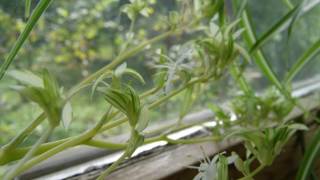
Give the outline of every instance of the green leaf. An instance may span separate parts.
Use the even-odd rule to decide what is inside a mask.
[[[212,104],[208,104],[208,108],[209,107],[211,111],[213,111],[215,116],[220,120],[221,120],[225,121],[230,119],[229,115],[226,114],[223,110],[223,109],[216,105],[211,103]]]
[[[294,7],[290,0],[282,0],[286,6],[290,9],[293,9]]]
[[[298,171],[296,180],[308,180],[310,175],[311,169],[313,168],[313,164],[316,159],[317,158],[320,151],[320,129],[318,129],[316,133],[312,139],[308,147],[304,156],[301,164]]]
[[[31,6],[31,0],[25,0],[25,18],[28,18],[30,16]]]
[[[288,100],[292,101],[291,95],[283,86],[279,80],[271,67],[268,62],[263,55],[262,52],[258,50],[257,52],[253,52],[253,55],[255,62],[264,74],[275,86]],[[249,47],[250,46],[255,46],[252,44],[256,43],[256,40],[255,35],[252,29],[251,24],[248,15],[249,14],[245,11],[244,10],[242,17],[242,24],[243,26],[246,30],[244,34],[245,34],[245,40]]]
[[[11,49],[9,53],[9,54],[0,68],[0,80],[1,80],[12,62],[20,49],[34,27],[36,23],[40,17],[44,12],[49,5],[52,0],[41,0],[36,7],[30,17],[23,31],[19,36],[13,47]]]
[[[144,137],[140,134],[139,133],[138,131],[134,130],[132,130],[130,139],[129,140],[128,145],[126,151],[126,153],[130,156],[138,147],[142,145],[144,141]]]
[[[101,75],[95,80],[93,86],[92,84],[91,93],[91,98],[93,98],[93,96],[98,86],[103,80],[107,78],[111,78],[112,76],[112,72],[110,71],[108,71],[106,72]]]
[[[241,4],[240,5],[238,9],[237,7],[237,12],[235,18],[237,19],[241,17],[241,15],[245,9],[245,8],[247,4],[247,0],[242,0]]]
[[[304,66],[306,64],[314,57],[320,52],[320,39],[314,43],[308,50],[303,53],[303,54],[290,69],[287,74],[285,80],[285,84],[289,84],[295,76]]]
[[[236,157],[235,162],[234,160],[234,164],[237,170],[241,172],[242,174],[246,176],[246,175],[250,173],[248,172],[247,171],[247,170],[245,166],[244,161],[234,152],[232,152],[232,155]]]
[[[157,86],[158,87],[162,87],[164,86],[166,82],[167,72],[165,71],[159,71],[161,72],[157,72],[154,76],[154,82]]]
[[[142,76],[136,71],[132,69],[128,68],[127,68],[124,70],[124,74],[127,74],[134,78],[143,84],[145,84],[145,82]]]
[[[293,9],[294,11],[294,13],[289,25],[288,30],[288,36],[289,38],[292,32],[293,27],[295,23],[302,13],[304,5],[305,5],[307,1],[305,0],[300,0],[299,4]]]
[[[31,86],[43,88],[44,87],[42,79],[38,76],[29,71],[24,71],[12,70],[8,72],[8,75],[17,80],[26,85],[30,85]]]
[[[45,69],[43,72],[43,80],[44,88],[46,91],[47,95],[49,95],[52,100],[58,100],[56,99],[60,98],[60,92],[57,80],[56,79],[49,71]]]
[[[264,33],[263,34],[252,46],[250,52],[253,52],[257,50],[258,49],[270,39],[277,33],[284,28],[295,13],[297,8],[295,8],[291,10],[275,24],[268,30]]]
[[[189,111],[192,106],[193,102],[193,96],[192,98],[193,92],[193,86],[189,87],[185,90],[183,98],[181,105],[180,112],[179,114],[180,118],[184,117]]]
[[[68,129],[73,117],[73,112],[72,107],[70,102],[68,101],[63,108],[62,113],[62,122],[65,129]]]
[[[150,120],[150,115],[149,117],[150,112],[147,106],[144,106],[141,111],[139,120],[138,121],[137,125],[135,129],[140,133],[147,127]]]
[[[220,154],[219,153],[219,158],[217,166],[218,176],[217,180],[229,180],[228,165],[228,161],[226,157],[224,155]]]
[[[300,124],[294,123],[296,124],[292,124],[288,125],[288,128],[292,130],[298,130],[307,131],[309,129],[306,125],[302,124]]]
[[[139,119],[141,110],[140,100],[138,94],[129,86],[126,87],[120,90],[112,88],[107,88],[105,92],[105,99],[113,106],[119,110],[126,115],[129,121],[130,127],[135,128]]]
[[[120,65],[115,69],[115,73],[114,73],[117,78],[120,78],[125,71],[127,67],[127,63],[124,63]]]

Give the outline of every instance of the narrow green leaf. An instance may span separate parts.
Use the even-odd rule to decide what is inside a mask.
[[[31,85],[31,86],[43,88],[43,83],[42,79],[38,76],[29,71],[24,71],[12,70],[8,72],[8,75],[17,80],[26,85]]]
[[[117,78],[121,77],[127,67],[127,65],[128,64],[124,63],[122,64],[115,69],[115,75]]]
[[[255,42],[251,48],[250,52],[253,52],[260,48],[263,45],[277,33],[282,30],[283,26],[284,28],[295,13],[297,8],[297,7],[291,10],[275,24],[268,30]]]
[[[289,84],[295,76],[295,75],[299,73],[299,72],[304,66],[306,64],[314,57],[320,52],[320,39],[314,43],[308,50],[303,53],[303,54],[296,62],[288,72],[285,79],[285,84]]]
[[[318,155],[320,148],[320,129],[318,129],[315,135],[312,139],[309,146],[308,147],[304,156],[301,164],[298,171],[296,180],[308,180],[309,178],[312,167],[315,160]]]
[[[54,100],[56,100],[60,97],[60,93],[58,83],[55,77],[46,69],[45,68],[42,74],[43,74],[43,81],[44,87],[46,91],[47,94],[51,96]]]
[[[252,54],[254,58],[255,62],[264,74],[275,86],[283,94],[289,99],[292,100],[291,97],[290,93],[284,88],[274,72],[269,64],[265,58],[260,50],[258,50]],[[248,14],[245,10],[242,15],[242,24],[243,26],[246,30],[244,34],[245,40],[248,45],[251,46],[256,42],[256,39],[253,31],[251,25],[248,15]]]
[[[247,4],[247,0],[242,0],[241,4],[240,4],[239,8],[236,9],[237,13],[236,14],[235,19],[237,19],[241,17],[241,15],[245,9],[245,8]]]
[[[293,124],[288,125],[288,128],[292,130],[294,130],[307,131],[308,129],[308,127],[306,125],[302,124],[295,123]]]
[[[129,75],[137,80],[143,84],[145,84],[145,82],[142,76],[136,71],[132,69],[128,68],[127,67],[124,71],[124,73]]]
[[[68,101],[63,108],[62,113],[62,122],[65,129],[68,129],[73,117],[73,112],[72,107],[70,102]]]
[[[223,109],[218,106],[214,104],[208,104],[208,107],[214,114],[219,120],[227,120],[231,118],[223,111]]]
[[[230,67],[230,73],[234,79],[237,84],[238,82],[238,84],[240,88],[246,95],[250,96],[254,96],[254,93],[251,88],[249,84],[243,76],[242,73],[238,67],[234,62]]]
[[[32,13],[23,31],[19,36],[13,47],[10,51],[7,57],[2,65],[1,64],[0,71],[0,80],[1,80],[12,62],[20,49],[34,27],[36,23],[40,17],[44,12],[49,5],[52,0],[41,0],[36,7]]]
[[[192,94],[193,96],[193,86],[189,87],[185,90],[183,98],[180,109],[180,115],[179,113],[180,118],[182,118],[189,112],[191,107],[192,107],[193,101]]]
[[[303,9],[304,6],[307,1],[305,0],[300,0],[299,4],[293,9],[294,11],[294,13],[289,25],[288,30],[288,36],[289,38],[292,32],[293,27],[298,18],[301,16]]]
[[[93,85],[91,89],[91,98],[93,98],[93,96],[98,86],[103,80],[107,78],[111,78],[112,76],[112,72],[110,71],[108,71],[104,73],[95,80]]]
[[[25,0],[25,18],[28,18],[30,16],[31,6],[31,0]]]
[[[147,106],[144,106],[141,111],[139,120],[135,129],[140,133],[147,127],[150,120],[150,115],[149,117],[150,112]]]

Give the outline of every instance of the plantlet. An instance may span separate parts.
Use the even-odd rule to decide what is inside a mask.
[[[228,170],[228,166],[231,162],[232,164],[232,157],[226,157],[223,152],[219,154],[215,155],[211,161],[208,157],[203,161],[205,162],[201,162],[200,166],[196,168],[199,172],[194,178],[194,180],[218,180],[227,180],[229,179]]]

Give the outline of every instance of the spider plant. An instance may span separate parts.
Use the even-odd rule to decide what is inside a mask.
[[[38,105],[42,111],[27,127],[20,132],[7,144],[0,148],[0,165],[6,165],[13,164],[5,174],[4,179],[13,179],[32,167],[62,151],[81,145],[86,145],[106,149],[123,150],[122,156],[99,175],[98,179],[104,179],[122,163],[125,159],[129,159],[139,146],[158,141],[166,141],[171,144],[186,144],[222,140],[225,134],[229,138],[240,138],[244,143],[248,153],[247,160],[242,160],[235,154],[228,158],[225,154],[219,154],[211,160],[206,160],[198,169],[200,173],[195,179],[228,179],[228,164],[233,163],[244,176],[240,179],[251,179],[266,166],[271,165],[275,157],[280,154],[283,147],[289,139],[297,130],[307,130],[304,125],[284,121],[285,117],[290,113],[294,106],[298,106],[303,109],[291,95],[290,88],[293,79],[305,65],[319,52],[320,46],[319,40],[306,51],[300,57],[288,72],[285,79],[281,80],[277,77],[268,61],[262,53],[261,48],[272,36],[288,27],[288,36],[290,37],[293,25],[303,13],[304,1],[290,9],[289,12],[259,38],[255,38],[255,33],[250,21],[250,16],[246,8],[246,0],[238,7],[235,2],[236,15],[231,17],[227,15],[226,8],[227,4],[222,0],[207,0],[179,1],[181,8],[177,11],[169,12],[165,18],[166,30],[148,39],[141,41],[135,39],[137,34],[135,27],[140,18],[151,18],[152,10],[151,3],[140,0],[131,0],[119,10],[126,15],[131,22],[127,35],[127,41],[121,47],[117,56],[109,63],[89,75],[66,91],[58,83],[53,74],[46,70],[39,74],[26,71],[13,70],[6,73],[23,85],[11,87],[20,93],[22,97]],[[182,120],[205,90],[206,86],[223,80],[231,76],[242,92],[231,101],[230,108],[238,121],[231,121],[232,114],[224,111],[221,107],[212,104],[208,106],[215,112],[219,124],[219,128],[234,132],[223,134],[221,130],[207,137],[174,140],[169,138],[169,134],[183,127]],[[66,130],[74,120],[71,100],[76,99],[78,94],[91,87],[90,97],[105,99],[104,113],[99,119],[94,126],[81,134],[53,141],[47,142],[52,132],[62,124]],[[168,103],[173,97],[184,95],[181,102],[177,126],[168,128],[164,131],[160,129],[154,130],[163,132],[153,137],[148,137],[145,131],[151,119],[148,115],[151,110],[158,111],[160,106]],[[133,69],[129,68],[126,62],[139,53],[145,53],[145,49],[151,49],[154,62],[150,63],[157,73],[153,87],[141,93],[129,83],[125,76],[138,81],[144,84],[144,77]],[[40,0],[30,16],[31,1],[26,0],[25,16],[29,17],[26,27],[19,37],[0,69],[0,79],[2,78],[38,20],[52,0]],[[263,74],[269,79],[273,86],[261,96],[258,96],[254,89],[242,74],[245,66],[250,63],[256,63]],[[126,143],[114,143],[98,138],[99,135],[125,123],[128,123],[130,136]],[[178,44],[176,49],[154,48],[159,42],[171,36],[177,37],[192,33],[192,37]],[[45,125],[47,128],[33,146],[24,146],[23,143],[36,128]],[[317,144],[307,156],[308,162],[304,167],[308,167],[318,148]],[[252,171],[249,167],[253,160],[258,160],[261,166]],[[290,1],[284,1],[287,5],[291,6]],[[246,43],[244,47],[242,40]]]

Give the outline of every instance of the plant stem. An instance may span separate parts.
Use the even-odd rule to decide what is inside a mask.
[[[241,73],[238,67],[235,63],[233,63],[230,68],[230,72],[233,78],[238,84],[240,88],[245,94],[249,95],[253,94],[253,92],[250,86],[246,80]]]
[[[270,66],[268,62],[265,58],[260,50],[255,51],[257,52],[253,52],[254,59],[256,63],[268,79],[282,92],[287,96],[288,96],[288,93],[287,92],[283,90],[283,87],[273,71]],[[242,24],[246,31],[244,33],[245,40],[249,47],[251,47],[256,41],[256,39],[253,31],[251,25],[248,15],[246,11],[244,11],[242,17]]]
[[[214,141],[221,140],[221,137],[216,136],[204,137],[197,138],[183,139],[176,139],[178,140],[171,139],[165,136],[166,137],[162,139],[166,141],[170,144],[193,144],[205,142],[210,141]]]
[[[167,137],[167,136],[162,135],[158,137],[150,139],[143,144],[146,144],[163,140],[168,142],[170,144],[191,144],[198,143],[215,140],[217,140],[220,138],[214,137],[195,138],[189,139],[182,139],[174,140]],[[101,173],[97,179],[98,180],[102,180],[118,167],[119,164],[124,161],[125,158],[131,156],[126,150],[117,161],[116,161],[103,172]]]
[[[125,148],[127,144],[125,143],[114,143],[98,140],[96,140],[92,139],[88,141],[83,143],[85,145],[91,146],[94,147],[107,149],[107,148],[112,150],[116,150],[123,149]]]
[[[111,163],[113,164],[106,169],[106,170],[101,173],[97,179],[98,180],[104,180],[106,176],[107,176],[118,167],[119,164],[124,161],[127,156],[128,156],[126,152],[124,152],[118,160],[113,163]]]
[[[150,104],[150,105],[147,107],[151,109],[156,107],[158,106],[172,97],[183,91],[183,90],[189,86],[193,85],[200,82],[204,80],[204,78],[196,78],[192,80],[191,80],[187,83],[183,85],[179,88],[170,92],[171,93],[167,95]]]
[[[250,180],[251,179],[262,170],[264,169],[265,165],[262,164],[251,173],[247,176],[237,179],[239,180]]]
[[[29,159],[33,157],[35,153],[38,149],[40,145],[46,141],[48,141],[47,140],[53,131],[55,127],[50,125],[47,130],[44,131],[42,135],[36,143],[32,147],[22,159],[8,172],[4,178],[4,180],[10,180],[17,176],[18,175],[22,172],[22,167]]]
[[[22,143],[25,138],[40,124],[42,123],[45,118],[45,113],[42,113],[35,119],[24,129],[16,136],[6,145],[1,148],[5,151],[13,150],[12,149],[14,148],[21,143]]]
[[[147,40],[134,48],[130,50],[129,50],[125,53],[121,54],[116,58],[112,62],[91,75],[79,83],[79,84],[69,90],[66,100],[67,99],[69,99],[74,95],[81,89],[85,87],[97,77],[107,70],[115,67],[119,64],[125,61],[128,57],[132,56],[141,51],[145,47],[150,44],[154,43],[163,39],[173,34],[182,30],[183,29],[174,31],[172,30],[165,33],[159,35],[151,39]],[[32,124],[26,128],[26,131],[16,137],[11,141],[12,145],[8,146],[9,148],[13,145],[19,144],[18,142],[22,141],[31,130],[29,129],[33,129],[32,130],[39,125],[42,121],[38,117],[34,124]],[[102,132],[106,130],[117,126],[127,121],[123,118],[119,120],[107,125],[102,128],[99,132]],[[0,153],[0,164],[4,161],[6,161],[4,157],[5,152],[3,149]],[[142,94],[142,96],[148,96],[148,94],[152,94],[158,90],[158,88],[156,88],[145,94]],[[46,116],[43,112],[42,115],[44,119]],[[64,142],[66,141],[61,141]]]
[[[70,97],[74,95],[80,87],[84,86],[89,83],[90,83],[106,71],[114,68],[118,65],[122,63],[128,58],[132,56],[133,56],[141,51],[147,46],[154,43],[159,41],[177,32],[175,31],[168,31],[144,42],[129,50],[121,54],[115,58],[112,62],[105,66],[100,69],[83,80],[77,85],[71,89],[68,95],[68,97]]]
[[[199,82],[203,79],[199,78],[201,79],[196,79],[192,80],[188,83],[182,87],[161,98],[149,105],[149,108],[154,108],[158,106],[173,96],[184,90],[189,85]],[[37,153],[38,154],[40,154],[50,149],[55,147],[72,140],[73,139],[72,137],[60,140],[41,145]],[[112,128],[116,127],[128,121],[126,117],[122,117],[122,118],[116,120],[109,123],[105,124],[100,128],[99,127],[98,133],[100,133]],[[2,164],[17,159],[23,155],[25,151],[26,151],[30,148],[22,148],[17,150],[13,150],[10,154],[11,157],[15,158],[5,159],[0,158],[1,159],[0,164]],[[157,91],[156,89],[152,89],[141,95],[153,93]],[[113,117],[117,113],[112,113],[108,118]]]
[[[20,168],[18,173],[24,172],[25,171],[37,164],[50,157],[66,149],[82,143],[90,139],[97,134],[98,131],[107,120],[109,120],[108,116],[111,110],[111,108],[110,106],[107,112],[107,115],[104,115],[100,121],[92,128],[86,132],[81,135],[79,135],[49,150],[30,160],[23,164],[24,165]]]
[[[295,101],[295,100],[287,90],[281,83],[278,79],[268,62],[265,58],[260,50],[259,49],[255,52],[253,52],[254,59],[256,63],[263,73],[284,96],[286,99],[303,111],[306,116],[309,114],[307,110],[300,104]],[[245,32],[245,40],[249,47],[253,45],[256,41],[256,40],[248,15],[246,11],[244,11],[242,15],[242,24],[246,31]]]
[[[289,9],[293,9],[294,7],[294,6],[291,2],[290,0],[283,0],[283,1],[285,4]]]
[[[2,148],[0,152],[0,165],[3,165],[12,161],[19,159],[25,155],[27,151],[29,151],[30,147],[20,148],[14,148],[12,147],[16,147],[16,145],[13,146],[9,144],[20,144],[22,141],[31,131],[30,129],[33,129],[32,130],[40,124],[43,120],[40,122],[40,118],[45,118],[45,114],[43,113],[33,122],[7,145]],[[72,139],[72,137],[71,137],[63,139],[52,142],[46,143],[41,145],[35,153],[37,155],[41,154],[63,143]],[[102,132],[108,129],[110,129],[119,125],[127,121],[126,120],[125,118],[121,118],[123,119],[116,120],[110,123],[103,126],[98,132]],[[140,96],[141,100],[142,99],[157,92],[162,87],[156,87],[144,92]],[[120,111],[117,111],[112,113],[107,117],[111,119],[116,116],[119,112]],[[111,146],[109,147],[105,145],[103,146],[106,148],[113,148],[117,145],[114,146],[110,144]],[[91,140],[87,142],[88,144],[86,145],[90,145]],[[104,116],[106,119],[106,117],[107,112]],[[6,149],[10,149],[10,151],[8,150],[4,150]]]

